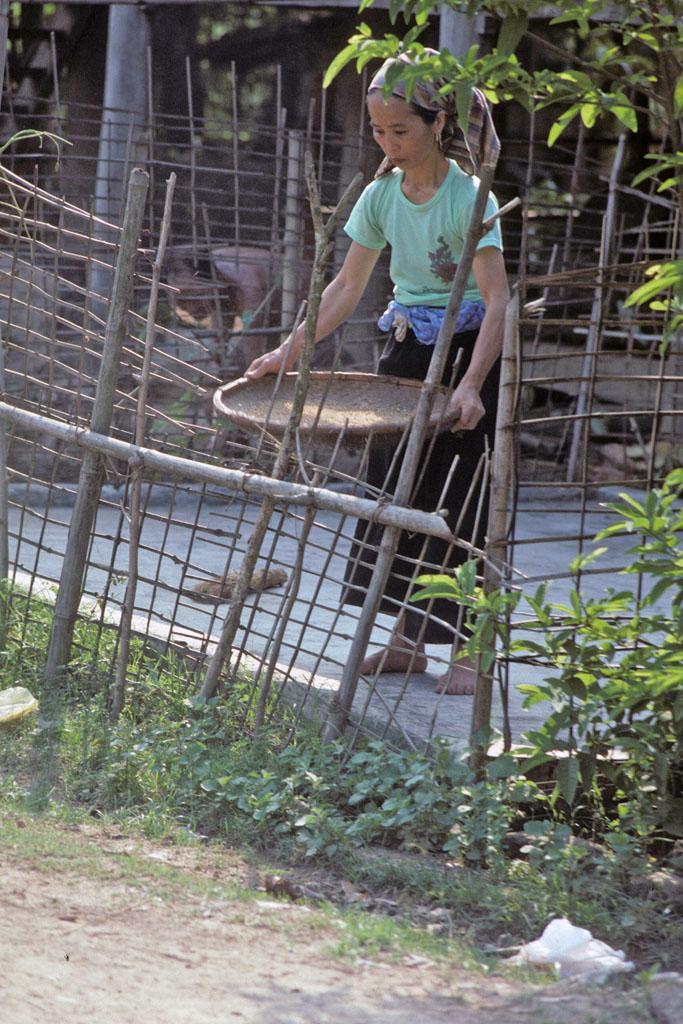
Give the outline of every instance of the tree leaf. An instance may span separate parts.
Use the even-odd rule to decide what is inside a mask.
[[[599,111],[597,104],[588,102],[581,105],[581,117],[584,124],[587,128],[593,127],[597,119]]]
[[[559,137],[573,119],[580,111],[580,104],[575,104],[562,113],[551,127],[548,135],[547,146],[552,147]]]
[[[674,107],[676,116],[680,116],[683,111],[683,73],[677,80],[674,92]]]
[[[469,115],[473,96],[472,85],[466,82],[459,82],[455,88],[456,107],[458,123],[463,133],[466,133],[469,122]]]
[[[626,307],[642,304],[673,287],[677,284],[680,278],[679,274],[675,272],[668,272],[654,278],[653,280],[646,282],[629,295],[625,302]]]
[[[356,57],[360,54],[356,43],[350,43],[340,51],[333,59],[326,71],[323,82],[323,88],[327,88],[342,69]]]
[[[636,113],[632,107],[621,104],[611,107],[611,111],[621,123],[631,131],[636,132],[638,128]]]
[[[579,765],[578,760],[574,757],[567,757],[559,760],[557,767],[557,785],[560,793],[567,803],[572,804],[576,793],[579,777]]]

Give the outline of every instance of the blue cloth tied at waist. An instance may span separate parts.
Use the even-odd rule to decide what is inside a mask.
[[[421,305],[407,306],[392,299],[378,321],[379,330],[387,332],[395,328],[396,341],[403,341],[408,326],[413,330],[417,342],[426,345],[433,345],[436,341],[445,313],[445,308]],[[485,307],[482,300],[462,301],[456,322],[455,333],[478,329],[484,317]]]

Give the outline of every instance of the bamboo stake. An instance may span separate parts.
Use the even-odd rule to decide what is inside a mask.
[[[0,589],[0,646],[0,650],[4,650],[7,636],[9,604],[9,548],[8,541],[9,521],[7,463],[8,451],[7,429],[3,420],[0,424]],[[5,345],[3,336],[0,332],[0,394],[6,398],[5,386]]]
[[[320,134],[318,164],[318,178],[319,188],[322,190],[325,153],[326,131],[327,105],[327,98],[328,90],[322,87],[321,92],[320,115]]]
[[[156,166],[155,153],[155,128],[154,105],[154,90],[152,48],[148,45],[146,53],[147,89],[147,126],[150,185],[149,186],[149,227],[150,239],[154,239],[155,231],[154,207],[155,191],[155,170]]]
[[[63,132],[61,117],[61,103],[59,83],[59,72],[57,56],[55,31],[50,31],[50,37],[51,59],[52,66],[54,102],[56,113],[56,127],[58,136],[62,136]],[[58,150],[57,166],[59,167],[60,150]]]
[[[356,176],[326,223],[323,223],[312,157],[306,153],[306,175],[309,191],[311,211],[315,232],[316,250],[309,288],[308,303],[304,332],[304,342],[299,361],[299,367],[291,413],[272,474],[273,481],[280,480],[286,471],[294,438],[301,416],[308,387],[318,313],[324,282],[324,273],[332,248],[335,230],[360,192],[362,175]],[[268,497],[264,500],[259,519],[255,525],[235,586],[231,602],[215,652],[209,663],[200,694],[208,699],[215,693],[223,665],[230,652],[239,624],[242,608],[260,549],[274,506],[273,498]]]
[[[201,204],[203,224],[211,278],[213,287],[213,295],[216,320],[216,328],[220,339],[223,340],[226,336],[222,312],[219,280],[214,261],[212,257],[213,248],[208,209],[206,203]]]
[[[198,263],[198,245],[196,199],[196,175],[197,171],[196,150],[196,140],[194,116],[194,110],[190,56],[187,54],[185,63],[188,110],[190,137],[190,201],[193,261],[196,270]]]
[[[586,411],[593,388],[596,361],[602,324],[604,292],[599,286],[595,292],[589,333],[587,339],[581,376],[588,379],[580,387],[576,405],[577,416],[581,417]],[[605,268],[609,265],[612,250],[616,197],[616,186],[625,150],[625,133],[620,135],[610,177],[610,189],[607,208],[603,224],[603,238],[600,251],[600,266],[598,270],[598,286],[605,281]],[[577,419],[573,429],[567,468],[567,481],[575,481],[581,437],[585,435],[586,429],[581,420]]]
[[[506,308],[497,422],[491,476],[490,504],[487,530],[488,542],[486,547],[487,555],[483,572],[483,585],[486,592],[491,593],[499,589],[506,576],[507,517],[513,478],[515,417],[519,384],[518,365],[519,332],[518,328],[519,306],[519,294],[516,289]],[[490,727],[493,681],[493,668],[487,672],[481,671],[481,657],[479,660],[470,732],[471,755],[470,764],[474,770],[480,770],[485,762],[489,745],[479,737]]]
[[[140,511],[142,484],[142,473],[140,465],[132,464],[132,481],[130,505],[130,526],[128,579],[121,612],[118,658],[112,696],[111,715],[112,721],[117,721],[124,705],[126,677],[138,575],[138,562],[141,521]],[[155,341],[155,324],[162,267],[170,228],[173,197],[177,177],[173,172],[167,182],[165,205],[160,230],[159,243],[152,273],[152,287],[149,300],[144,354],[139,386],[135,432],[135,444],[141,446],[145,439],[146,410],[152,352]]]
[[[233,170],[234,220],[235,265],[238,275],[240,267],[240,248],[241,244],[240,211],[239,164],[239,139],[238,116],[238,93],[236,65],[235,61],[231,61],[231,82],[233,130],[232,134],[233,150]]]
[[[47,683],[52,684],[64,671],[69,659],[74,628],[85,570],[87,549],[99,499],[101,484],[101,459],[92,451],[86,451],[79,476],[78,493],[70,525],[59,588],[54,611],[52,628],[44,675]],[[104,434],[110,429],[119,367],[120,355],[133,286],[133,274],[149,176],[139,168],[134,168],[131,175],[107,324],[104,348],[91,420],[91,428],[94,433]]]
[[[300,537],[298,543],[294,565],[291,571],[287,595],[284,605],[278,617],[277,629],[270,648],[268,664],[264,678],[259,678],[259,694],[255,716],[255,728],[258,730],[262,728],[273,679],[286,628],[298,597],[300,586],[307,541],[315,521],[316,509],[309,508],[305,516]],[[317,484],[317,473],[314,479]]]
[[[481,168],[480,181],[463,250],[453,282],[446,309],[426,378],[423,384],[395,493],[395,500],[398,505],[408,505],[413,483],[421,461],[423,445],[427,434],[433,395],[441,380],[474,255],[494,174],[494,167],[485,165]],[[348,720],[357,686],[362,663],[400,539],[400,530],[385,530],[354,638],[349,653],[337,694],[331,703],[329,715],[323,736],[324,740],[333,740],[342,734]]]
[[[291,130],[289,134],[285,186],[285,222],[282,243],[282,288],[281,321],[285,326],[288,334],[295,316],[298,304],[300,253],[300,232],[302,220],[299,191],[302,157],[302,133],[298,130]]]

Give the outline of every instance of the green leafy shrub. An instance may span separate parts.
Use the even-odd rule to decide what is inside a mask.
[[[462,654],[483,655],[485,668],[494,660],[497,642],[503,657],[528,656],[550,666],[551,672],[542,683],[522,685],[527,707],[543,701],[551,708],[545,724],[524,734],[524,772],[548,762],[556,762],[556,784],[550,801],[559,815],[590,825],[645,836],[661,830],[676,836],[683,835],[683,549],[681,544],[683,469],[671,472],[661,488],[651,491],[642,503],[627,494],[608,506],[618,519],[594,539],[598,541],[625,534],[639,538],[629,552],[634,560],[625,572],[641,577],[637,591],[608,589],[602,598],[589,598],[573,587],[567,605],[548,602],[546,584],[525,600],[532,616],[523,623],[523,635],[513,640],[507,615],[519,604],[520,594],[487,593],[474,582],[474,564],[462,567],[455,576],[421,577],[425,585],[415,598],[447,597],[466,605],[473,633]],[[607,549],[603,548],[573,564],[575,572]],[[670,611],[662,611],[656,603],[670,597]]]

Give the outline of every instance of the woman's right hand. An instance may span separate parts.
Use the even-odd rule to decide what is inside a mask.
[[[245,372],[245,376],[250,379],[256,379],[271,374],[278,374],[284,361],[284,371],[289,370],[294,364],[298,355],[297,351],[292,351],[292,345],[287,356],[289,338],[283,345],[253,360]]]

